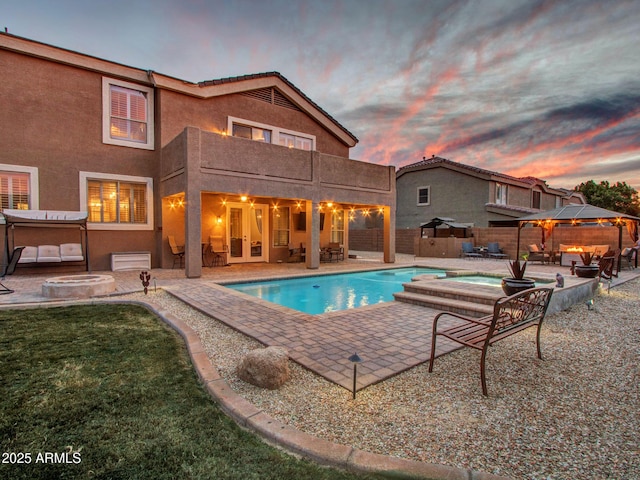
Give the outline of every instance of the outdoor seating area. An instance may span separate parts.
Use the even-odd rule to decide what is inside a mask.
[[[49,245],[29,246],[25,246],[18,264],[47,263],[74,262],[83,262],[85,259],[82,249],[81,243],[66,243],[59,245]]]
[[[551,252],[545,251],[541,245],[535,244],[530,244],[528,247],[527,260],[531,262],[539,261],[543,264],[556,263],[556,252]]]
[[[331,262],[335,261],[338,262],[344,260],[344,247],[338,243],[328,243],[330,244],[326,247],[321,248],[320,255],[320,262]]]
[[[482,246],[475,246],[470,242],[463,242],[462,245],[461,257],[468,259],[475,259],[488,258],[498,260],[510,258],[502,249],[497,242],[489,242],[486,247]]]

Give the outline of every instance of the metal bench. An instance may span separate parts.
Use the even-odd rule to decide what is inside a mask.
[[[436,347],[436,340],[438,336],[443,336],[459,344],[482,351],[480,363],[482,388],[484,396],[488,396],[485,373],[485,361],[488,347],[494,343],[529,327],[537,325],[537,358],[542,359],[540,344],[540,329],[553,292],[553,288],[532,288],[508,297],[504,297],[497,300],[494,305],[493,314],[480,318],[472,318],[449,312],[441,312],[434,318],[431,350],[429,366],[430,373],[433,369]],[[439,320],[448,316],[455,320],[439,330],[438,325]]]

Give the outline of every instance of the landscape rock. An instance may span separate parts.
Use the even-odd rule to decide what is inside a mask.
[[[244,381],[262,388],[273,390],[277,389],[287,382],[290,377],[288,351],[281,347],[272,347],[261,349],[257,349],[250,352],[241,360],[237,368],[237,376]]]

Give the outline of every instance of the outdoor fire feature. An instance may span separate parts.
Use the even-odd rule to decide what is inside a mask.
[[[42,295],[49,298],[88,298],[94,296],[106,295],[115,291],[115,281],[113,277],[109,275],[95,275],[88,274],[84,275],[74,275],[55,277],[47,279],[42,286]]]

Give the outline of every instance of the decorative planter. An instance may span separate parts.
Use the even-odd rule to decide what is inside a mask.
[[[575,273],[578,277],[585,278],[597,278],[599,271],[598,265],[575,265]]]
[[[530,278],[517,279],[510,277],[506,277],[502,279],[502,288],[505,294],[509,296],[513,295],[524,290],[535,287],[535,280]]]

